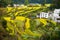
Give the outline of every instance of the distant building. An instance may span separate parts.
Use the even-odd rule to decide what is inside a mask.
[[[49,13],[42,12],[38,14],[37,17],[40,18],[48,18],[49,17]]]
[[[13,4],[14,7],[19,7],[21,5],[17,4]]]
[[[41,5],[42,4],[35,3],[31,3],[27,6],[32,7],[40,7]]]
[[[53,15],[53,20],[56,22],[60,22],[60,9],[55,9]]]
[[[49,12],[45,13],[47,12],[42,12],[38,14],[37,13],[37,18],[45,18],[54,20],[56,22],[60,23],[60,9],[55,9],[54,12]]]
[[[8,8],[9,7],[12,5],[8,4]]]
[[[19,6],[23,7],[26,5],[22,4]]]

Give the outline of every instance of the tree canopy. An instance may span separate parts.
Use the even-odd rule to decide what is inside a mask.
[[[29,4],[29,0],[25,0],[24,3],[25,5]]]
[[[13,2],[13,0],[0,0],[0,7],[5,7],[9,4],[12,4]]]

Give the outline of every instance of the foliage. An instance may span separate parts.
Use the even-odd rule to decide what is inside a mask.
[[[0,0],[0,7],[5,7],[9,4],[12,4],[14,2],[11,0]]]
[[[29,3],[29,0],[25,0],[24,3],[26,5],[30,4]]]
[[[52,3],[51,7],[49,8],[52,10],[56,9],[54,8],[59,9],[60,7],[60,1],[59,3],[60,0],[53,0]]]
[[[55,25],[56,24],[51,22],[51,21],[45,19],[39,19],[39,22],[41,22],[39,25],[36,25],[36,21],[38,21],[38,20],[35,19],[34,20],[33,19],[30,19],[31,21],[30,22],[31,22],[30,25],[28,21],[29,19],[26,18],[24,19],[24,18],[22,19],[21,17],[18,18],[17,16],[16,19],[12,21],[11,19],[6,20],[7,19],[7,17],[4,17],[5,20],[8,22],[7,25],[8,26],[6,30],[9,32],[10,35],[21,35],[21,36],[23,40],[30,40],[30,39],[34,39],[35,40],[37,38],[37,39],[40,39],[40,37],[41,37],[46,34],[45,33],[47,33],[46,35],[50,32],[53,31],[53,28],[54,26],[52,24],[54,24]],[[47,23],[51,22],[48,26]],[[16,32],[20,34],[16,34]],[[10,20],[9,22],[8,20]],[[43,22],[42,20],[44,20]],[[25,27],[24,25],[26,25]],[[52,26],[50,26],[51,24]],[[46,21],[49,21],[49,22]],[[25,20],[25,22],[24,21]],[[51,27],[49,28],[49,27]],[[20,19],[19,18],[20,18]],[[33,20],[33,21],[32,21]],[[19,38],[19,37],[18,37]]]
[[[48,20],[48,19],[40,19],[35,17],[35,18],[32,18],[31,15],[33,16],[35,16],[36,14],[33,14],[36,13],[37,10],[39,12],[39,11],[43,11],[43,10],[45,8],[45,9],[48,8],[44,6],[44,7],[41,8],[40,7],[28,7],[28,8],[13,8],[13,7],[8,7],[6,9],[7,12],[6,15],[9,15],[9,16],[4,16],[3,17],[1,16],[2,19],[0,19],[0,20],[2,20],[2,21],[0,21],[0,30],[3,30],[4,31],[5,30],[6,33],[5,34],[7,34],[6,36],[9,36],[4,38],[4,40],[55,40],[55,39],[58,40],[58,38],[60,38],[60,34],[59,34],[60,33],[60,25],[55,23],[57,23],[51,20]],[[2,25],[7,26],[5,28],[2,27]],[[32,15],[31,13],[33,13]],[[13,20],[12,18],[14,18]],[[5,38],[7,38],[5,39]],[[1,23],[2,22],[2,23]],[[7,22],[7,23],[6,23]],[[4,25],[5,24],[5,25]],[[3,29],[2,28],[3,28]],[[4,32],[3,32],[4,33]],[[8,34],[7,33],[8,33]]]

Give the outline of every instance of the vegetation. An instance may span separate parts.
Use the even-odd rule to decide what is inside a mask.
[[[51,4],[47,5],[48,4],[41,5],[43,6],[37,5],[32,6],[34,5],[28,5],[26,8],[25,6],[23,7],[5,7],[5,4],[8,5],[8,4],[12,4],[13,3],[12,0],[8,1],[9,0],[2,0],[4,1],[1,0],[0,3],[1,4],[0,7],[4,7],[6,8],[0,8],[0,40],[60,40],[60,23],[57,23],[52,20],[49,20],[45,18],[41,18],[41,19],[36,17],[36,15],[40,13],[41,12],[46,12],[51,11],[49,9]],[[27,5],[29,3],[28,0],[25,0],[25,5]],[[47,0],[45,0],[44,4],[46,1]],[[51,5],[54,6],[54,5],[55,4]],[[56,6],[58,3],[57,1],[57,3]],[[27,2],[27,3],[26,4],[26,2]],[[52,6],[52,8],[53,8],[53,7]]]
[[[6,14],[5,14],[0,17],[4,19],[0,19],[1,20],[2,20],[0,23],[0,27],[1,29],[0,30],[4,30],[0,32],[1,33],[2,33],[0,37],[1,37],[1,40],[56,40],[54,39],[58,40],[60,37],[59,38],[60,33],[59,35],[60,26],[55,22],[51,20],[46,19],[42,19],[36,18],[37,12],[38,14],[40,10],[41,13],[41,11],[45,11],[48,10],[48,7],[44,6],[40,7],[30,7],[24,8],[26,7],[21,8],[17,7],[18,8],[8,7],[3,10],[6,10]],[[3,11],[0,12],[1,14],[2,12]],[[5,35],[2,34],[5,33]],[[4,11],[3,13],[5,13]],[[31,14],[32,12],[33,14]],[[28,8],[28,9],[27,10],[27,8]],[[44,9],[46,10],[43,10]],[[34,13],[35,13],[36,14],[34,14]]]
[[[0,0],[0,7],[5,7],[9,4],[11,4],[12,6],[13,2],[12,0]]]
[[[29,0],[25,0],[24,3],[25,5],[29,4]]]
[[[51,10],[58,9],[60,8],[60,1],[59,3],[60,0],[53,0],[52,3],[51,7],[50,8]]]

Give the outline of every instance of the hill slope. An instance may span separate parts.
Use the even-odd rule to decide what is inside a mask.
[[[45,0],[29,0],[29,3],[44,3]],[[24,0],[14,0],[15,4],[16,2],[19,3],[24,3]],[[52,0],[46,0],[46,3],[52,3]]]

